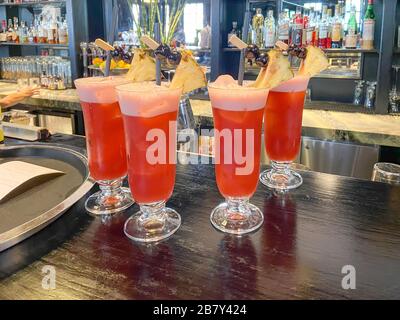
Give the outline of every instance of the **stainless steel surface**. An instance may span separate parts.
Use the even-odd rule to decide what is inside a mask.
[[[195,129],[195,121],[193,112],[189,97],[185,93],[182,97],[179,104],[178,126],[178,132],[179,130],[190,129]]]
[[[6,250],[36,233],[58,218],[70,208],[74,204],[78,201],[93,187],[94,183],[89,176],[89,171],[86,157],[76,151],[55,145],[44,145],[38,144],[36,145],[23,145],[11,146],[0,149],[0,158],[31,157],[47,157],[50,159],[56,159],[64,162],[72,166],[78,170],[82,176],[83,180],[82,184],[62,202],[30,220],[16,227],[14,227],[0,234],[0,252]],[[18,214],[16,211],[12,214]]]
[[[380,147],[378,146],[361,145],[342,142],[337,142],[322,140],[318,140],[313,138],[303,137],[300,163],[314,171],[352,177],[363,179],[370,180],[372,175],[374,164],[379,161]]]
[[[51,133],[56,133],[73,134],[74,128],[74,120],[72,115],[68,114],[65,115],[67,116],[62,116],[43,114],[38,114],[37,118],[38,120],[38,124],[40,127],[44,127],[48,129]]]
[[[49,137],[49,133],[47,129],[42,127],[38,127],[27,125],[15,123],[11,123],[3,122],[4,136],[8,137],[28,141],[36,141],[48,138]]]

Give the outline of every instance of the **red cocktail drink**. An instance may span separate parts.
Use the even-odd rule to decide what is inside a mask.
[[[89,165],[91,175],[96,181],[114,180],[127,175],[127,166],[125,144],[125,138],[122,117],[118,102],[110,103],[91,103],[82,101],[81,104],[84,114],[88,154],[90,160]]]
[[[217,106],[213,106],[213,112],[215,128],[220,132],[216,147],[216,151],[219,155],[220,160],[216,164],[216,178],[218,187],[222,195],[226,198],[230,197],[251,198],[256,190],[260,171],[259,167],[261,151],[261,142],[262,120],[264,112],[264,108],[256,110],[242,111],[231,111],[222,109]],[[235,155],[235,146],[242,146],[243,154],[247,150],[251,150],[247,157],[247,162],[243,163],[242,157]],[[246,172],[245,165],[249,166],[248,173],[241,175],[236,173],[237,169],[241,169]],[[242,134],[235,135],[235,130],[237,133],[239,129]],[[229,133],[224,135],[224,131]]]
[[[127,208],[133,204],[129,189],[121,188],[124,177],[127,175],[127,166],[124,130],[122,117],[115,89],[115,87],[128,82],[125,78],[119,77],[115,77],[99,78],[89,78],[79,79],[75,81],[83,112],[84,117],[89,163],[89,167],[92,178],[99,183],[101,191],[89,198],[86,204],[86,209],[91,213],[97,215],[113,214],[121,211]]]
[[[270,91],[265,110],[264,126],[265,128],[265,144],[268,157],[270,158],[273,169],[262,173],[261,178],[261,182],[267,186],[274,189],[285,190],[296,188],[302,184],[302,179],[300,175],[290,169],[290,165],[296,158],[300,150],[302,127],[302,121],[304,104],[309,78],[298,76],[284,83]]]
[[[271,91],[269,95],[267,105],[265,109],[265,118],[264,122],[265,126],[265,143],[267,155],[270,159],[275,161],[286,162],[295,160],[298,154],[300,149],[302,126],[302,121],[304,102],[306,93],[305,91],[297,92],[279,92]]]
[[[129,183],[132,189],[132,193],[135,199],[139,203],[156,203],[161,201],[165,201],[171,197],[174,188],[176,171],[176,164],[174,159],[171,159],[168,151],[176,141],[174,138],[171,142],[169,138],[165,140],[165,159],[165,163],[152,164],[147,161],[147,153],[155,141],[146,141],[148,132],[155,129],[165,133],[165,137],[176,136],[176,128],[175,123],[177,119],[177,110],[146,118],[146,117],[124,115],[124,119],[127,136],[127,147],[129,158],[128,162],[129,174]]]
[[[249,203],[249,199],[253,196],[257,188],[260,163],[262,122],[268,90],[237,85],[232,78],[224,76],[209,86],[210,97],[213,109],[215,133],[215,147],[216,179],[220,193],[226,198],[226,202],[217,207],[211,214],[211,223],[218,229],[224,232],[235,234],[245,234],[256,230],[263,224],[263,215],[257,207]]]
[[[166,202],[171,196],[174,189],[176,170],[177,121],[179,101],[182,93],[182,89],[171,89],[165,85],[159,86],[151,82],[124,85],[117,88],[125,128],[128,164],[128,170],[129,182],[132,193],[142,209],[125,223],[125,234],[133,240],[143,242],[152,242],[159,241],[168,237],[177,231],[181,223],[181,218],[177,212],[164,206]]]

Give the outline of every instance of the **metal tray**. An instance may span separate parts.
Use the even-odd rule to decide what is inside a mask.
[[[6,250],[36,233],[58,218],[80,199],[93,187],[94,183],[89,174],[87,158],[77,151],[57,145],[42,144],[21,145],[11,146],[0,149],[0,164],[6,162],[15,160],[24,161],[58,170],[65,172],[65,175],[54,179],[35,187],[0,205],[0,252]]]

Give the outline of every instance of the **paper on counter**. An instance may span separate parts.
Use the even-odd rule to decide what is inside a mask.
[[[4,202],[9,199],[28,190],[33,187],[53,178],[64,174],[63,172],[19,161],[11,161],[0,165],[0,203]]]

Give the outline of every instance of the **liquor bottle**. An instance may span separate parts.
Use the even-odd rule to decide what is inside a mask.
[[[264,38],[263,40],[264,32],[263,33],[264,25],[264,16],[262,15],[262,11],[261,7],[256,9],[256,13],[254,16],[252,21],[253,31],[254,36],[253,37],[253,41],[259,48],[263,48],[264,46]]]
[[[368,6],[364,17],[363,25],[362,44],[362,48],[368,50],[370,50],[374,48],[374,42],[375,20],[375,15],[373,5],[373,0],[369,0],[368,2]]]
[[[39,22],[38,29],[38,33],[39,43],[47,43],[47,30],[42,17]]]
[[[311,44],[315,46],[318,46],[319,40],[319,27],[320,19],[321,15],[319,11],[315,11],[314,14],[311,24],[313,26],[312,35],[312,42]]]
[[[255,43],[255,32],[253,28],[252,23],[250,23],[249,26],[249,30],[248,34],[247,41],[248,44],[252,44]]]
[[[346,15],[346,8],[344,0],[341,0],[340,2],[339,0],[340,6],[341,15],[340,15],[342,23],[342,48],[345,47],[346,32],[345,29]]]
[[[232,29],[228,34],[228,39],[227,37],[228,43],[228,47],[232,47],[235,45],[232,45],[229,41],[230,38],[234,35],[238,36],[240,39],[240,36],[238,30],[238,25],[237,21],[233,21],[232,24]]]
[[[306,25],[305,26],[305,44],[308,45],[312,45],[312,41],[314,25],[313,26],[314,20],[314,9],[315,8],[311,7],[308,16],[308,21]],[[304,38],[303,41],[304,43]]]
[[[303,21],[301,13],[301,8],[297,7],[296,9],[296,13],[294,16],[292,27],[290,43],[296,45],[300,46],[302,45]]]
[[[289,37],[290,21],[288,17],[288,12],[286,11],[282,12],[281,11],[280,16],[278,22],[278,40],[279,40],[287,44],[289,44]]]
[[[341,11],[340,4],[335,5],[335,15],[333,19],[332,28],[332,48],[341,48],[342,46],[342,26]]]
[[[13,31],[12,34],[12,41],[16,43],[20,43],[19,34],[18,35],[19,23],[19,19],[16,17],[14,17]]]
[[[302,45],[305,46],[307,45],[307,33],[310,26],[310,13],[305,10],[304,9],[303,22],[302,39]]]
[[[47,25],[47,42],[50,44],[56,44],[58,39],[57,38],[57,26],[56,21],[55,19],[51,19]]]
[[[328,36],[328,29],[329,27],[327,19],[327,7],[328,6],[324,5],[322,7],[322,15],[321,20],[319,24],[319,37],[318,46],[323,49],[325,49],[327,48]]]
[[[7,40],[7,24],[6,20],[2,20],[1,25],[2,26],[1,29],[0,38],[0,42],[6,42]]]
[[[357,46],[358,33],[357,26],[356,11],[356,7],[352,4],[351,9],[350,17],[348,21],[348,27],[345,44],[346,48],[356,48]]]
[[[7,42],[12,42],[13,40],[13,26],[12,19],[8,19],[7,36]]]
[[[273,10],[269,10],[264,22],[264,39],[265,47],[268,48],[272,48],[275,46],[276,38],[275,39],[276,33],[276,27],[275,20],[273,14]]]
[[[328,8],[330,9],[327,9],[327,22],[328,26],[327,39],[326,47],[329,49],[330,48],[332,48],[332,9]]]
[[[69,39],[68,34],[68,27],[66,19],[65,18],[59,29],[59,43],[62,44],[68,44]]]
[[[18,29],[18,38],[19,38],[21,43],[27,43],[29,42],[28,37],[28,31],[26,26],[25,21],[21,21],[21,24]]]

